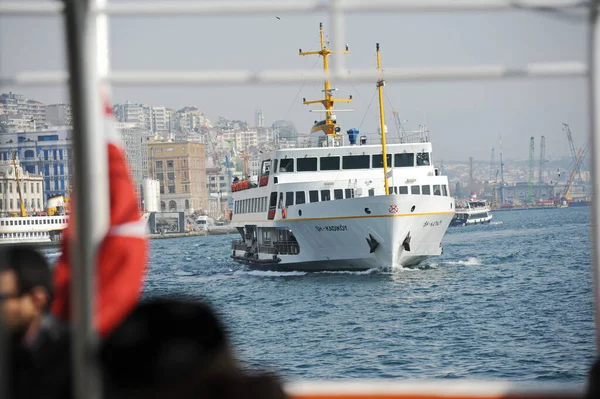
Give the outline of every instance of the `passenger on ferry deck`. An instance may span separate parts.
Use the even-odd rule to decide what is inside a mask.
[[[31,247],[14,246],[0,252],[0,314],[10,333],[9,345],[8,375],[6,379],[11,399],[31,398],[64,399],[71,398],[70,345],[70,334],[67,326],[59,321],[50,314],[49,309],[52,298],[52,273],[44,256]]]
[[[120,326],[104,341],[100,350],[100,362],[105,378],[105,394],[107,398],[124,399],[152,399],[207,398],[282,399],[286,397],[277,379],[267,374],[249,375],[242,371],[235,358],[224,326],[211,307],[203,303],[169,299],[159,299],[140,304]]]

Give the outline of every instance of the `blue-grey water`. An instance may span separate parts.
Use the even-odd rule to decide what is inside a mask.
[[[152,240],[151,260],[143,297],[179,295],[207,300],[217,308],[227,324],[239,358],[249,367],[274,370],[289,379],[402,378],[472,378],[532,381],[583,382],[594,355],[593,297],[590,266],[589,207],[577,208],[497,212],[491,225],[450,228],[444,239],[444,254],[419,268],[357,273],[288,273],[251,271],[230,260],[230,243],[234,235]]]

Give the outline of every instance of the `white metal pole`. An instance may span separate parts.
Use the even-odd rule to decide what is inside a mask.
[[[71,302],[73,341],[73,377],[74,397],[81,399],[101,399],[101,379],[95,355],[98,343],[98,337],[93,325],[95,306],[95,284],[94,274],[99,244],[105,235],[109,224],[107,168],[107,151],[104,131],[98,74],[97,33],[96,15],[91,8],[93,0],[65,0],[65,16],[70,77],[70,87],[74,132],[73,138],[74,158],[74,207],[76,214],[74,218],[70,258],[72,271]]]
[[[600,242],[600,197],[600,136],[600,115],[597,108],[600,103],[600,76],[598,76],[600,64],[600,31],[598,25],[598,10],[599,0],[593,0],[590,5],[588,51],[589,75],[589,129],[591,142],[593,191],[591,215],[592,219],[592,235],[591,242],[593,269],[595,316],[596,356],[600,356],[600,246],[598,245]]]

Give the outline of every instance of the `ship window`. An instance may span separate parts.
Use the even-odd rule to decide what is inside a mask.
[[[343,199],[343,190],[341,189],[335,189],[334,192],[334,199],[337,200]]]
[[[372,168],[383,168],[383,155],[381,154],[376,154],[372,155]],[[390,167],[392,166],[392,158],[391,154],[387,154],[386,159],[387,157],[387,166]]]
[[[261,173],[262,175],[267,174],[270,172],[271,160],[264,160],[262,163],[261,169]]]
[[[254,198],[252,199],[251,200],[251,213],[257,212],[256,211],[256,199]]]
[[[394,154],[394,167],[413,167],[414,165],[414,153],[401,153],[397,154]]]
[[[303,191],[298,191],[294,194],[296,194],[296,205],[303,204],[305,203],[305,192]]]
[[[294,170],[294,159],[292,158],[288,158],[284,159],[280,159],[280,166],[279,171],[282,172],[293,172]]]
[[[270,199],[269,206],[270,208],[274,208],[276,206],[277,194],[276,192],[272,192],[270,195]]]
[[[273,161],[273,167],[272,169],[273,173],[279,172],[278,171],[278,160],[276,159],[274,160]]]
[[[368,194],[370,196],[374,196],[375,194],[375,190],[373,189],[369,189]]]
[[[309,199],[311,203],[320,201],[319,200],[318,197],[318,191],[316,190],[310,190],[309,193]]]
[[[414,186],[411,186],[411,194],[415,194],[416,195],[420,194],[420,186],[416,185],[412,185]]]
[[[297,170],[298,172],[307,171],[317,171],[317,158],[315,157],[312,157],[308,158],[297,158],[296,163],[297,161]]]
[[[369,169],[370,165],[370,155],[350,155],[348,156],[343,156],[342,167],[344,169]]]
[[[439,195],[441,195],[440,186],[441,185],[433,185],[434,196],[435,195],[441,196]]]
[[[431,193],[430,189],[431,189],[430,185],[422,185],[421,188],[422,194],[425,195],[430,195]]]
[[[321,190],[321,201],[330,201],[331,199],[331,194],[330,190]]]
[[[345,198],[354,198],[354,189],[345,189]]]
[[[294,205],[294,192],[286,192],[286,199],[285,204],[286,208],[288,206]]]
[[[442,190],[443,196],[448,196],[448,192],[447,187],[446,185],[442,185]]]
[[[429,157],[429,153],[425,152],[421,152],[423,153],[417,153],[417,166],[426,166],[430,165]]]
[[[333,156],[331,157],[320,157],[320,169],[321,171],[328,170],[339,170],[340,168],[340,157],[338,156]]]
[[[285,193],[281,193],[279,194],[278,209],[281,209],[282,208],[284,203],[284,199],[283,194]]]

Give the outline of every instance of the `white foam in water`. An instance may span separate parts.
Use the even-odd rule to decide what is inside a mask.
[[[503,221],[492,221],[488,224],[493,225],[502,225],[503,223]]]
[[[361,271],[324,271],[318,272],[316,273],[323,274],[340,274],[361,275],[366,275],[376,273],[380,271],[380,269],[376,268],[372,268],[367,270]]]
[[[263,271],[255,270],[249,271],[239,270],[235,272],[234,271],[234,275],[246,275],[264,277],[284,277],[299,276],[303,276],[307,274],[307,272],[293,271],[288,272],[272,271]]]
[[[446,264],[451,265],[457,265],[470,266],[481,265],[481,263],[478,259],[474,257],[471,257],[466,260],[455,261],[451,261],[445,262]]]
[[[415,267],[415,268],[404,267],[400,265],[394,265],[392,268],[392,272],[412,272],[421,271],[421,269]]]

